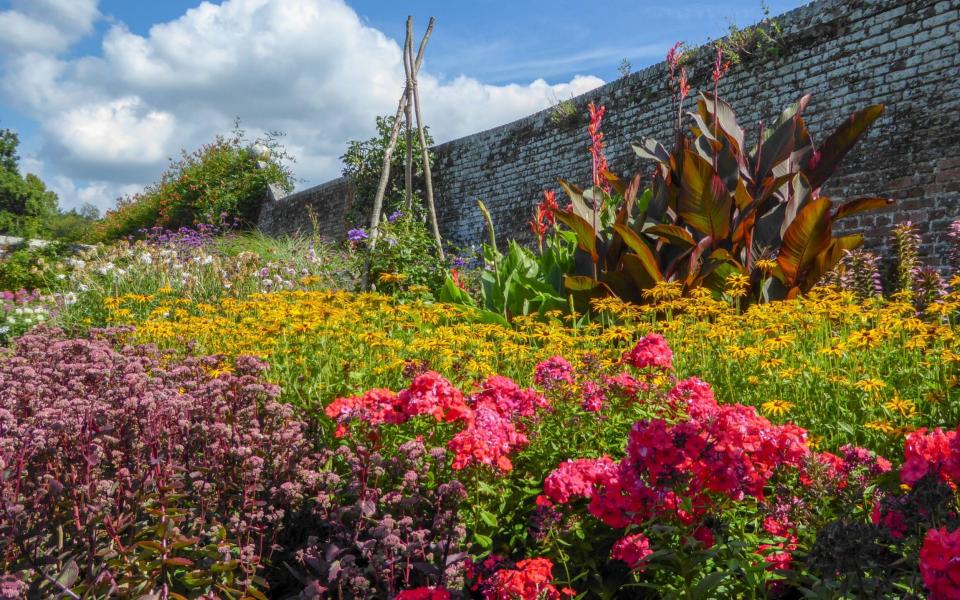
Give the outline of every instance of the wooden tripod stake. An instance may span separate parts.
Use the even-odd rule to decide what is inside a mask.
[[[384,153],[383,166],[375,198],[370,224],[370,249],[375,248],[378,236],[378,229],[382,214],[384,196],[389,178],[392,158],[399,134],[402,115],[406,121],[405,194],[405,202],[408,210],[412,208],[412,128],[413,114],[415,112],[419,138],[421,144],[427,206],[433,234],[441,261],[445,258],[438,226],[434,201],[431,170],[425,132],[423,126],[417,84],[417,75],[422,64],[425,48],[435,23],[435,19],[431,17],[415,58],[412,51],[413,27],[413,17],[408,17],[403,57],[406,76],[406,85],[398,106],[393,128]]]

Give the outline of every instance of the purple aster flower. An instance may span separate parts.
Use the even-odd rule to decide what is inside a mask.
[[[347,237],[349,241],[354,242],[359,242],[364,240],[368,238],[369,236],[365,230],[361,228],[355,228],[347,231]]]

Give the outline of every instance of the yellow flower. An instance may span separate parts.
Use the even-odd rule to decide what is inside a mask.
[[[403,273],[391,273],[383,272],[378,277],[378,281],[381,283],[401,283],[407,279],[407,275]]]
[[[767,259],[759,259],[754,263],[756,268],[768,274],[772,272],[777,266],[777,262],[775,260]]]
[[[914,417],[917,413],[916,406],[912,401],[903,399],[896,393],[893,398],[884,404],[884,407],[891,412],[896,413],[903,417]]]
[[[874,395],[881,390],[887,387],[887,384],[882,380],[875,378],[866,378],[868,379],[863,379],[856,382],[855,387],[869,394]]]
[[[764,413],[776,416],[781,417],[788,413],[793,408],[794,404],[788,401],[780,399],[773,399],[765,402],[761,404],[761,409]]]

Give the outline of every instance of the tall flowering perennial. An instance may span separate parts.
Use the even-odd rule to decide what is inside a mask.
[[[947,236],[950,244],[949,254],[948,255],[950,267],[954,273],[960,273],[960,219],[954,221],[950,224]]]
[[[603,153],[603,139],[604,135],[601,130],[602,120],[605,114],[605,106],[597,108],[592,101],[588,106],[590,121],[588,128],[591,140],[591,145],[590,149],[592,160],[593,186],[600,188],[609,193],[611,186],[605,175],[608,171],[609,165]]]
[[[20,337],[13,352],[0,360],[0,536],[9,542],[0,558],[3,571],[31,584],[41,579],[40,568],[55,578],[75,563],[78,575],[73,582],[96,594],[133,595],[167,592],[188,593],[185,578],[189,570],[199,570],[211,590],[216,583],[238,595],[257,588],[253,578],[274,548],[283,518],[312,492],[312,454],[301,423],[292,417],[291,407],[277,403],[278,389],[259,380],[265,365],[253,358],[239,358],[233,371],[212,375],[220,360],[213,357],[175,361],[149,348],[114,349],[107,339],[63,339],[54,331]],[[59,597],[64,590],[53,587],[43,593]]]
[[[879,267],[879,260],[876,255],[866,250],[858,249],[844,251],[844,256],[835,268],[828,280],[842,289],[853,292],[860,300],[883,295],[882,277]]]
[[[560,209],[556,199],[556,192],[552,190],[544,190],[544,199],[536,206],[534,219],[530,221],[531,232],[537,237],[538,243],[538,247],[542,252],[543,241],[544,237],[556,220],[553,211]]]
[[[919,253],[920,237],[911,221],[907,221],[894,227],[893,232],[897,255],[897,279],[900,292],[910,293],[914,292],[914,280],[916,272],[920,267]]]

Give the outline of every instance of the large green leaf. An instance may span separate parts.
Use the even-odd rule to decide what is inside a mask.
[[[894,203],[892,199],[877,197],[865,197],[846,202],[838,207],[833,216],[834,220],[885,207]]]
[[[679,216],[692,227],[715,240],[725,239],[730,231],[733,200],[731,196],[710,163],[692,151],[686,150],[684,156],[682,182],[679,198]]]
[[[619,223],[614,225],[614,229],[622,238],[625,244],[635,252],[637,257],[648,274],[656,281],[662,281],[663,277],[658,265],[657,260],[652,251],[643,239],[635,232],[627,226]]]
[[[599,256],[596,244],[596,233],[593,227],[587,220],[576,214],[561,210],[551,210],[556,219],[569,227],[577,236],[578,247],[582,250],[590,255],[592,261],[595,263],[599,261]]]
[[[885,107],[881,104],[876,104],[868,107],[851,115],[837,130],[826,139],[817,152],[811,156],[804,171],[813,189],[820,188],[832,174],[842,159],[856,143],[869,126],[883,113]]]
[[[831,202],[829,198],[822,197],[810,201],[799,211],[791,224],[786,229],[777,259],[778,265],[785,278],[785,283],[790,287],[796,284],[820,253],[828,247],[832,239],[832,231],[830,215]]]

